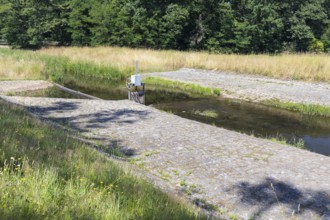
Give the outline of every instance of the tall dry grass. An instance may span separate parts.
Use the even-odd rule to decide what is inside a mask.
[[[0,49],[0,80],[4,80],[9,79],[9,80],[22,79],[48,79],[59,82],[63,80],[69,80],[73,79],[80,82],[86,81],[90,82],[92,80],[93,82],[98,84],[104,81],[115,81],[122,80],[132,72],[134,68],[128,66],[126,70],[115,68],[113,66],[104,64],[100,65],[92,61],[80,60],[71,60],[64,56],[56,56],[44,55],[37,52],[20,50],[13,50],[5,48]]]
[[[44,68],[44,63],[40,61],[25,59],[17,59],[12,57],[8,57],[0,56],[0,80],[4,80],[11,79],[9,80],[30,79],[40,79]]]
[[[272,55],[237,55],[211,54],[204,52],[197,52],[161,51],[146,49],[136,49],[113,47],[98,47],[94,48],[84,47],[62,47],[58,48],[47,48],[40,51],[40,53],[52,55],[65,56],[75,60],[86,60],[109,65],[116,67],[122,70],[126,70],[134,66],[134,62],[137,58],[140,63],[140,72],[146,72],[176,70],[184,67],[233,72],[248,74],[254,74],[268,76],[283,79],[288,79],[312,81],[319,81],[330,82],[330,59],[329,55],[323,54],[283,54],[274,56]]]
[[[143,72],[161,71],[177,69],[185,65],[185,59],[181,52],[175,51],[160,51],[144,49],[134,49],[114,47],[99,47],[95,48],[85,47],[82,48],[78,47],[61,47],[59,48],[50,48],[42,49],[39,53],[50,55],[66,56],[74,60],[85,61],[92,61],[100,64],[113,66],[122,70],[133,69],[135,66],[135,60],[139,60],[140,65],[140,71]]]

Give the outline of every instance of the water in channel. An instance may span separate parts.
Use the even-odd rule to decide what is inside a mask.
[[[179,90],[165,88],[146,85],[146,104],[154,107],[180,116],[186,118],[217,126],[255,136],[281,141],[301,147],[303,146],[311,151],[330,156],[330,118],[304,115],[299,113],[288,111],[253,103],[230,99],[218,98],[213,97],[209,98],[194,97]],[[127,98],[127,90],[124,84],[119,84],[103,91],[98,89],[90,89],[79,87],[72,84],[67,86],[94,96],[110,100],[118,100]]]
[[[195,97],[178,90],[147,85],[146,89],[146,104],[182,117],[201,122],[259,137],[272,139],[275,141],[285,141],[290,144],[297,145],[299,148],[303,146],[311,151],[325,155],[330,156],[330,118],[310,116],[253,103],[230,99],[212,97],[208,98]],[[119,84],[110,88],[104,89],[97,89],[80,87],[71,83],[69,83],[64,86],[104,99],[113,100],[127,99],[127,90],[124,84]]]

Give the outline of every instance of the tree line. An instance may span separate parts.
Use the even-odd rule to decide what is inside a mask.
[[[278,53],[283,51],[300,52],[330,52],[330,0],[0,0],[0,39],[4,40],[14,48],[29,48],[36,49],[42,47],[45,43],[54,42],[60,45],[95,46],[105,45],[114,46],[124,46],[136,48],[170,49],[187,50],[205,50],[216,53]]]

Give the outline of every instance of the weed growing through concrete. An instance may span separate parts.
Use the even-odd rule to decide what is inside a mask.
[[[272,137],[268,139],[271,140],[273,142],[286,145],[290,145],[301,149],[306,149],[305,146],[304,140],[300,138],[294,138],[291,140],[290,141],[286,138],[280,135],[275,136],[277,137]]]

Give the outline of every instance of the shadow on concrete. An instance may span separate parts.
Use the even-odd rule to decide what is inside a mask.
[[[91,144],[93,146],[97,149],[105,153],[119,157],[122,157],[122,159],[132,157],[138,154],[137,150],[129,147],[122,142],[121,140],[115,139],[111,139],[108,137],[87,137],[89,138],[84,137],[83,139],[85,143]]]
[[[88,114],[79,114],[79,103],[69,102],[57,102],[52,105],[47,107],[41,106],[26,107],[27,110],[39,116],[44,119],[47,119],[75,130],[76,131],[89,134],[87,139],[91,141],[105,143],[106,146],[102,146],[107,153],[115,150],[126,156],[133,156],[137,154],[135,150],[123,145],[121,140],[111,140],[111,130],[105,132],[109,127],[110,124],[122,125],[129,124],[133,124],[146,118],[150,112],[146,111],[134,110],[125,108],[121,108],[113,110],[105,110],[96,112],[92,112]],[[96,134],[101,129],[103,129],[103,134]],[[72,112],[71,111],[75,113],[70,116],[66,113]],[[96,130],[95,135],[90,133],[94,133],[93,130]],[[61,116],[62,112],[64,116]]]
[[[92,114],[91,115],[91,119],[87,122],[89,123],[88,128],[105,128],[104,123],[110,122],[114,122],[118,124],[132,124],[137,122],[147,117],[149,113],[146,111],[142,111],[126,109],[119,109],[117,110],[113,110],[103,111]]]
[[[251,206],[258,207],[257,211],[253,214],[252,219],[262,216],[262,214],[274,206],[280,204],[286,205],[288,208],[298,216],[302,214],[307,211],[311,211],[323,217],[326,219],[330,219],[330,195],[325,191],[318,191],[306,189],[301,190],[297,188],[292,184],[276,180],[272,178],[267,178],[259,184],[251,184],[247,182],[242,182],[233,187],[234,190],[237,190],[239,196],[242,203],[246,205]]]
[[[45,117],[51,113],[52,112],[57,111],[59,112],[70,111],[78,109],[78,107],[77,103],[69,102],[56,102],[51,106],[46,107],[38,106],[26,107],[27,110],[31,112],[35,113],[44,117]]]

